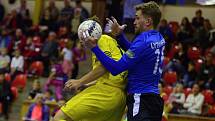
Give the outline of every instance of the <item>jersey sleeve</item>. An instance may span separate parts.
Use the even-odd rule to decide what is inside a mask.
[[[140,38],[136,38],[134,44],[131,45],[131,46],[122,57],[119,61],[116,61],[112,59],[107,56],[100,50],[98,46],[93,48],[92,50],[99,60],[107,70],[111,72],[112,75],[116,75],[130,68],[134,65],[140,62],[142,57],[143,58],[145,54],[148,50],[147,49],[147,45],[144,41],[144,40]]]

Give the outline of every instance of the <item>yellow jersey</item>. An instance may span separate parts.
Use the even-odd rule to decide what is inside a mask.
[[[113,38],[107,35],[102,35],[100,39],[98,41],[98,45],[99,47],[106,55],[115,60],[119,60],[122,56],[124,52],[119,46],[117,43],[117,41]],[[123,89],[125,89],[126,83],[126,79],[127,73],[125,72],[120,73],[119,75],[114,76],[110,73],[108,72],[104,75],[95,81],[97,81],[97,83],[101,83],[106,84],[111,86],[116,87]],[[101,64],[99,60],[98,60],[94,54],[92,56],[92,63],[93,69],[100,65]]]

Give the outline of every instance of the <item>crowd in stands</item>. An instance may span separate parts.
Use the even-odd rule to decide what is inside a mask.
[[[40,19],[39,25],[33,25],[30,13],[27,4],[27,0],[20,0],[20,6],[5,14],[4,6],[0,4],[0,61],[0,116],[5,116],[5,120],[9,118],[9,112],[11,103],[16,99],[17,93],[16,84],[26,85],[25,77],[35,77],[32,87],[26,100],[36,100],[29,108],[24,120],[35,119],[39,121],[48,121],[50,115],[54,115],[57,110],[65,103],[62,90],[65,82],[70,78],[76,79],[79,71],[79,62],[86,59],[86,54],[84,49],[78,40],[77,32],[79,24],[90,16],[88,12],[82,5],[81,0],[76,0],[75,6],[70,6],[70,0],[64,0],[64,8],[60,10],[56,5],[54,0],[50,0],[48,6],[45,6]],[[203,17],[201,10],[197,10],[191,22],[187,17],[182,18],[181,23],[164,19],[160,23],[158,29],[165,39],[167,43],[165,53],[163,71],[163,76],[161,82],[160,89],[161,95],[165,101],[164,117],[167,118],[169,113],[198,115],[211,116],[215,116],[215,48],[215,32],[209,20]],[[52,102],[59,103],[54,112],[50,112],[49,108],[45,103]],[[131,22],[134,16],[128,16],[124,15],[124,22]],[[47,77],[46,81],[43,86],[41,85],[40,76]],[[128,12],[126,13],[132,13],[133,11]],[[135,1],[138,3],[141,1]]]
[[[163,71],[163,77],[161,81],[161,91],[161,95],[165,101],[164,117],[168,118],[167,115],[168,113],[183,114],[197,115],[206,116],[215,116],[215,66],[215,55],[214,51],[215,43],[214,29],[211,24],[209,19],[204,18],[202,15],[202,12],[199,8],[196,13],[191,22],[187,17],[182,18],[181,23],[173,21],[168,22],[166,19],[161,20],[160,25],[158,29],[164,37],[167,42],[165,53]]]

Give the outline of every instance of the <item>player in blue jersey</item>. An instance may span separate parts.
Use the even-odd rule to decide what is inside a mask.
[[[154,2],[149,2],[136,6],[136,15],[134,23],[136,36],[132,43],[127,40],[122,32],[126,25],[119,25],[115,18],[109,19],[109,23],[111,27],[112,34],[115,35],[121,47],[125,49],[126,53],[122,57],[120,60],[116,61],[110,58],[104,54],[96,44],[97,40],[85,35],[90,35],[85,32],[83,34],[84,41],[87,46],[92,50],[104,67],[114,75],[116,75],[128,69],[128,82],[127,89],[128,93],[127,100],[128,114],[127,112],[128,121],[161,121],[162,117],[163,107],[163,101],[159,94],[158,84],[161,77],[162,72],[161,68],[164,56],[163,54],[165,45],[165,40],[159,32],[155,30],[160,20],[161,16],[161,12],[158,5]]]

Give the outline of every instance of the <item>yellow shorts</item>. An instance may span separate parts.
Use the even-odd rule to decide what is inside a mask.
[[[126,101],[126,97],[125,92],[118,88],[102,84],[97,84],[95,85],[90,87],[86,89],[70,99],[61,109],[65,114],[75,121],[120,121],[122,118],[125,109]]]

